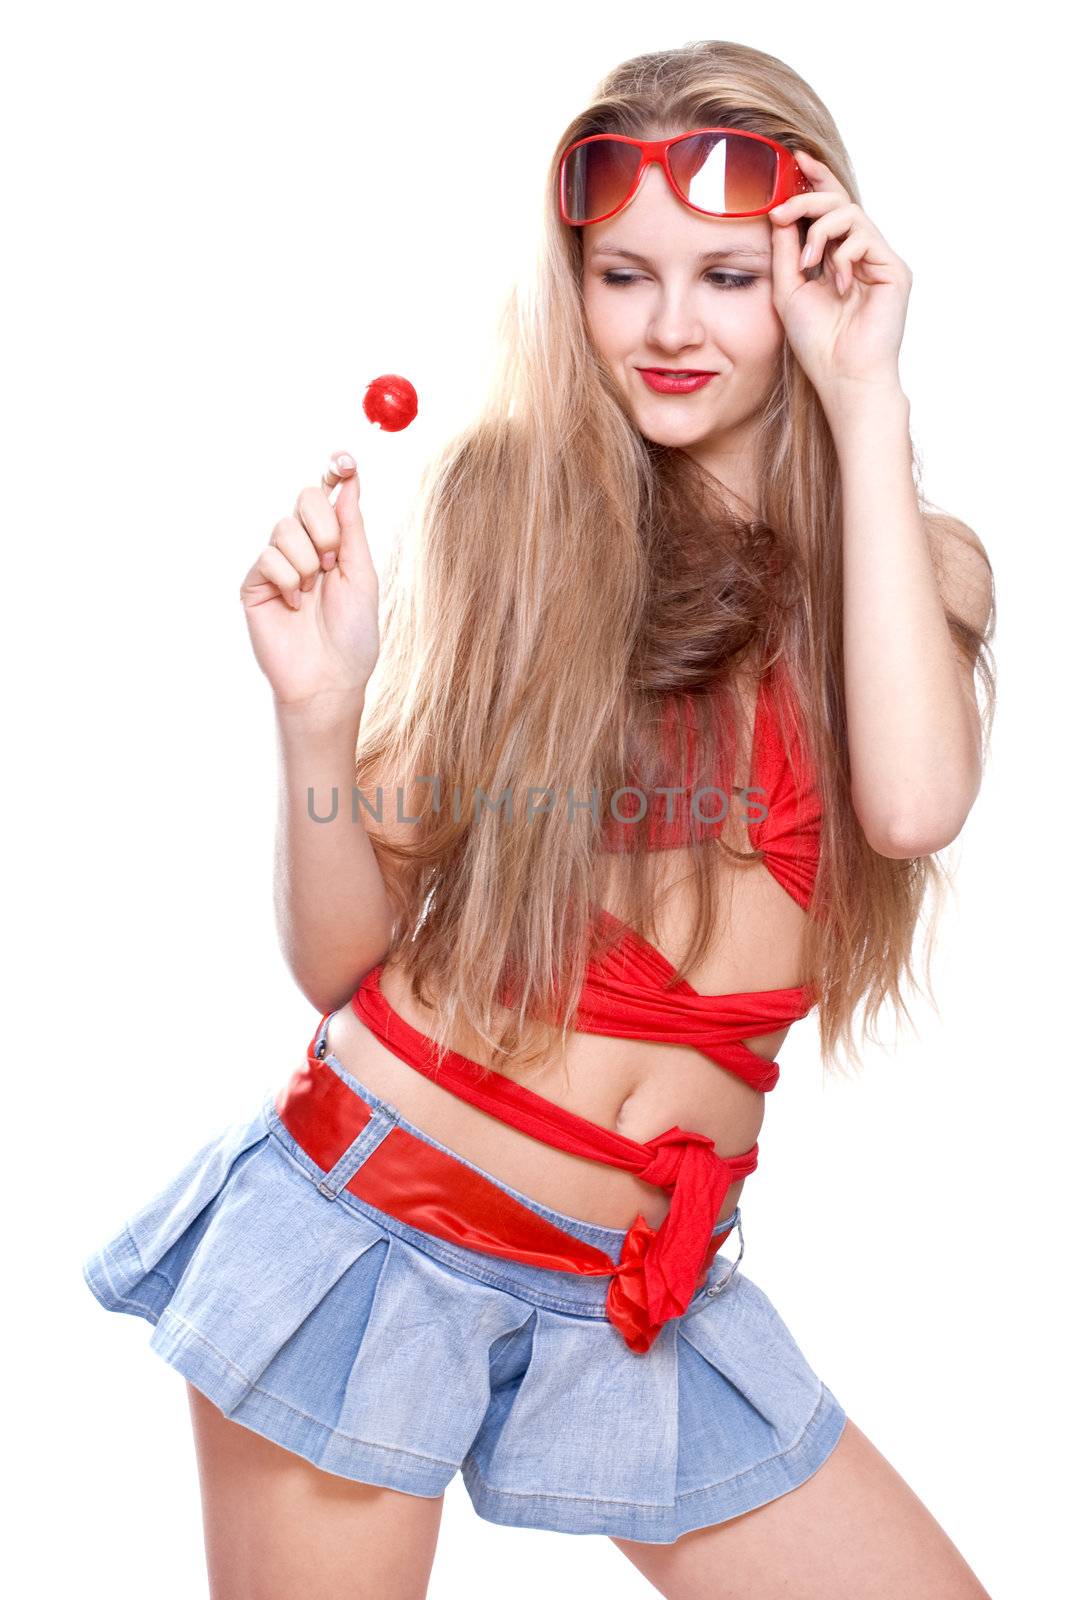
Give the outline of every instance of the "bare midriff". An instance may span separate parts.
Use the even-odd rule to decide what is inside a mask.
[[[639,1211],[655,1229],[667,1213],[671,1195],[625,1171],[554,1148],[476,1108],[417,1071],[388,1049],[347,1004],[330,1019],[326,1048],[350,1072],[416,1126],[499,1179],[548,1207],[602,1226],[627,1229]],[[746,1152],[756,1140],[763,1121],[765,1095],[689,1046],[571,1033],[565,1052],[507,1075],[570,1112],[643,1143],[674,1125],[709,1136],[723,1157]],[[804,980],[798,966],[806,914],[757,859],[742,864],[724,856],[720,864],[724,904],[719,928],[708,951],[686,979],[701,994],[732,994],[797,986]],[[677,967],[683,954],[694,909],[686,880],[692,872],[689,851],[666,850],[656,853],[658,878],[657,947]],[[434,1015],[415,1001],[403,970],[387,963],[379,983],[385,999],[411,1026],[433,1036]],[[769,1060],[776,1059],[789,1027],[745,1040],[751,1050]],[[722,839],[744,853],[748,847],[743,821],[729,818]],[[486,1060],[476,1043],[450,1038],[451,1048],[478,1061]],[[741,1179],[728,1189],[719,1219],[732,1213],[744,1185]],[[624,910],[609,890],[600,903],[619,916]]]
[[[347,1004],[332,1017],[326,1045],[342,1066],[426,1133],[543,1205],[604,1227],[629,1227],[639,1210],[652,1228],[662,1224],[671,1196],[625,1171],[544,1144],[442,1088],[390,1051]],[[505,1074],[573,1113],[642,1143],[674,1125],[708,1135],[721,1155],[738,1155],[753,1146],[763,1123],[765,1094],[689,1046],[571,1032],[564,1052]],[[726,856],[720,861],[723,908],[711,947],[685,978],[700,995],[742,994],[759,989],[790,989],[801,984],[800,955],[806,914],[757,859],[739,863]],[[656,851],[657,947],[674,966],[679,966],[693,921],[690,857],[685,849]],[[434,1016],[415,1000],[401,967],[390,962],[381,974],[381,990],[389,1005],[422,1034],[434,1035]],[[776,1059],[790,1027],[745,1039],[751,1050],[769,1061]],[[486,1055],[477,1043],[450,1037],[450,1048],[483,1063]],[[723,831],[724,841],[745,852],[744,821],[737,830],[732,817]],[[745,1181],[740,1178],[726,1193],[719,1219],[732,1212]],[[625,915],[610,888],[599,901],[615,915]]]
[[[545,1205],[602,1226],[626,1229],[639,1211],[657,1228],[668,1210],[670,1195],[622,1170],[556,1149],[472,1106],[411,1067],[384,1045],[347,1004],[330,1019],[327,1047],[344,1067],[415,1125],[498,1178]],[[763,1120],[765,1095],[689,1046],[571,1033],[564,1053],[509,1075],[538,1094],[595,1123],[643,1143],[675,1124],[713,1138],[720,1154],[727,1157],[748,1150],[756,1140]],[[795,986],[801,980],[787,953],[799,943],[805,914],[764,870],[745,870],[746,890],[734,899],[785,900],[774,908],[776,933],[757,941],[753,961],[739,963],[736,941],[729,957],[711,955],[687,979],[700,993],[734,993]],[[403,971],[387,964],[379,980],[382,993],[394,1010],[423,1033],[434,1034],[433,1014],[415,1002]],[[750,1050],[774,1060],[789,1030],[747,1038]],[[744,1179],[729,1188],[720,1215],[725,1218],[735,1208]],[[478,1061],[486,1058],[475,1046],[451,1040],[452,1047]],[[661,935],[656,945],[673,961],[682,951]]]

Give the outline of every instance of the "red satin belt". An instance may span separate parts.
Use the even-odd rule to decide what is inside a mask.
[[[605,1252],[555,1226],[470,1167],[395,1125],[344,1186],[347,1191],[400,1221],[471,1250],[537,1266],[584,1275],[612,1277],[607,1296],[607,1315],[632,1350],[642,1354],[650,1348],[668,1318],[651,1316],[644,1258],[655,1233],[639,1214],[626,1236],[618,1265]],[[279,1119],[303,1151],[326,1173],[333,1167],[372,1116],[372,1108],[342,1080],[330,1066],[315,1056],[312,1041],[306,1060],[273,1100]],[[699,1268],[704,1273],[733,1229],[712,1236]],[[670,1313],[679,1316],[686,1305]]]

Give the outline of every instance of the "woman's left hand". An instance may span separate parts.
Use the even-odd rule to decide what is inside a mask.
[[[802,149],[796,151],[797,162],[814,186],[811,191],[796,195],[768,214],[772,225],[772,268],[774,304],[792,350],[821,398],[826,402],[857,381],[882,387],[899,387],[898,359],[912,279],[910,269],[892,250],[858,204],[854,203],[828,167]],[[803,264],[797,219],[811,217]],[[822,259],[822,277],[809,279],[803,274]]]

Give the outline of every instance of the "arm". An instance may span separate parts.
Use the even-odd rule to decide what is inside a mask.
[[[353,821],[351,801],[355,777],[354,759],[365,697],[348,695],[309,707],[276,703],[279,756],[279,794],[275,868],[275,908],[284,956],[299,988],[321,1013],[337,1009],[351,998],[363,976],[384,957],[390,943],[394,914],[360,808]],[[337,791],[337,814],[332,821],[315,821],[309,813],[308,790],[313,789],[313,810],[319,818],[332,816],[334,787]]]
[[[935,563],[951,540],[926,526],[913,480],[908,401],[900,385],[898,361],[912,279],[911,272],[828,165],[801,149],[795,155],[811,187],[771,210],[773,301],[792,350],[822,403],[838,456],[842,486],[843,638],[846,709],[853,806],[870,846],[887,857],[903,859],[938,852],[957,836],[976,797],[981,779],[981,726],[974,679],[977,664],[958,649],[945,612],[950,609],[984,635],[991,616],[992,593],[981,544],[966,528],[951,561]],[[803,253],[797,223],[808,221]]]
[[[939,548],[938,572],[912,477],[908,399],[899,387],[859,384],[823,401],[840,462],[843,502],[843,570],[846,701],[853,804],[867,839],[880,854],[901,859],[940,851],[958,835],[978,793],[981,777],[981,742],[973,663],[956,647],[945,616],[946,605],[982,632],[989,618],[992,599],[990,576],[980,540],[961,523],[955,539]]]

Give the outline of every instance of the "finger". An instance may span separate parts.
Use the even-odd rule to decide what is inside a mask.
[[[833,249],[830,267],[838,292],[843,296],[849,292],[854,278],[854,263],[861,260],[867,247],[866,242],[861,236],[851,236]]]
[[[817,225],[812,219],[835,210],[839,196],[829,192],[809,192],[791,197],[767,214],[772,222],[772,262],[781,262],[782,270],[779,292],[791,292],[805,279],[797,278],[815,264],[821,254],[821,244],[817,251],[811,246],[811,236]],[[779,249],[780,242],[783,238],[788,242]]]
[[[837,192],[813,190],[794,195],[773,208],[767,215],[773,223],[781,225],[796,222],[802,217],[818,217],[839,207],[842,203],[842,195]]]
[[[857,276],[872,283],[890,282],[894,275],[904,275],[907,269],[904,264],[888,246],[877,232],[855,232],[836,247],[836,259],[839,264],[843,261],[849,264],[855,263]]]
[[[808,267],[816,264],[821,258],[827,242],[832,239],[837,240],[845,238],[862,223],[867,221],[860,208],[851,205],[830,211],[810,225],[801,259],[803,266]]]
[[[354,470],[343,482],[334,507],[340,530],[338,561],[340,569],[345,576],[363,582],[377,584],[377,576],[371,558],[360,506],[360,487],[358,471]]]
[[[355,462],[352,456],[347,452],[334,452],[327,470],[323,473],[320,481],[324,492],[329,493],[344,478],[355,470]]]
[[[796,290],[804,285],[806,280],[800,264],[801,246],[799,231],[795,225],[772,230],[772,295],[775,306],[781,308]]]
[[[321,485],[324,493],[329,494],[338,483],[346,481],[357,473],[356,462],[349,452],[335,452],[326,471],[322,474]],[[324,549],[322,563],[324,570],[330,570],[335,566],[339,557],[340,537],[339,522],[335,528],[337,542]],[[336,501],[330,503],[336,517]]]
[[[832,282],[838,293],[842,296],[846,295],[851,284],[851,270],[841,265],[841,254],[842,246],[840,244],[833,246],[827,246],[823,259],[823,277],[825,281]]]
[[[336,562],[340,539],[339,523],[333,505],[328,498],[327,492],[321,487],[309,487],[300,491],[294,509],[294,515],[306,530],[315,552],[315,566],[329,571]]]
[[[279,548],[273,545],[268,545],[258,560],[257,567],[264,580],[273,585],[286,601],[293,609],[299,609],[301,603],[300,574]]]
[[[802,148],[797,148],[794,153],[801,170],[817,192],[837,192],[840,198],[847,200],[851,198],[842,184],[830,167]]]
[[[320,571],[320,556],[315,544],[305,525],[295,517],[288,517],[280,520],[272,531],[270,543],[282,551],[292,566],[300,575],[300,586],[305,592],[312,587]],[[332,507],[330,513],[332,519]]]

